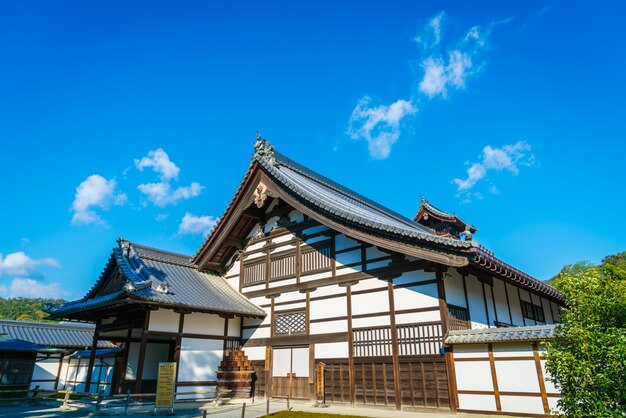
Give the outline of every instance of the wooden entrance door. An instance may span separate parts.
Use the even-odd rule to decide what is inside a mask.
[[[272,395],[278,397],[288,397],[294,399],[309,399],[309,348],[308,347],[297,347],[275,348],[273,350],[272,385]]]

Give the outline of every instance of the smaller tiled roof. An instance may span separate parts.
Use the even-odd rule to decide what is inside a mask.
[[[114,249],[105,271],[85,297],[79,300],[66,303],[50,311],[53,317],[68,317],[77,312],[104,306],[136,300],[141,300],[169,306],[206,312],[232,314],[255,317],[265,317],[265,311],[248,300],[245,296],[229,285],[223,277],[212,273],[199,271],[196,266],[190,263],[190,256],[183,255],[133,243],[120,238],[119,246]],[[108,278],[107,272],[114,262],[118,266],[126,282],[123,288],[103,295],[98,294]]]
[[[450,331],[445,341],[446,344],[465,344],[482,343],[505,342],[540,341],[552,340],[554,336],[555,325],[542,325],[540,326],[508,327],[504,328],[490,328],[467,330]]]
[[[0,319],[0,334],[6,334],[12,338],[27,341],[36,344],[47,346],[70,348],[80,348],[91,347],[93,340],[95,325],[86,323],[64,323],[29,321],[23,321]],[[115,346],[107,341],[98,341],[98,348],[108,348]]]
[[[0,351],[34,352],[39,352],[49,354],[55,353],[64,352],[64,350],[59,348],[51,347],[33,343],[28,341],[12,338],[7,335],[0,335]]]

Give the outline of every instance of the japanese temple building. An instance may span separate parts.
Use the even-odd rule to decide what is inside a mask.
[[[559,291],[507,264],[472,239],[477,228],[423,200],[414,219],[407,218],[352,191],[276,152],[270,143],[258,137],[248,171],[216,226],[193,256],[181,255],[119,239],[103,272],[84,298],[58,307],[51,311],[52,317],[96,323],[92,348],[104,339],[124,349],[117,354],[111,391],[154,392],[158,362],[177,362],[177,392],[233,386],[232,370],[257,372],[257,395],[316,400],[316,383],[322,378],[327,402],[411,410],[427,409],[544,415],[554,408],[559,395],[547,379],[542,355],[544,342],[552,338],[553,324],[558,323],[563,299]],[[323,376],[315,370],[323,363]]]

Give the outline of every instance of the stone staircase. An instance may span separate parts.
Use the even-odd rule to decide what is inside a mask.
[[[252,378],[254,371],[252,364],[248,359],[241,348],[237,349],[232,349],[226,352],[226,355],[218,368],[217,374],[218,384],[218,390],[226,392],[222,397],[235,398],[246,398],[250,397],[250,393]]]

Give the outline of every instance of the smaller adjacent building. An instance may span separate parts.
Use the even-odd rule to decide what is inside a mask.
[[[560,393],[550,380],[545,368],[545,342],[553,339],[555,325],[478,329],[450,331],[444,342],[450,347],[451,365],[451,377],[456,388],[454,392],[459,411],[495,414],[522,414],[526,416],[542,416],[556,410]]]
[[[95,326],[88,323],[64,323],[29,321],[21,321],[0,319],[0,378],[0,385],[4,390],[15,389],[34,389],[38,387],[43,390],[70,389],[77,391],[84,391],[88,371],[88,358],[91,351]],[[121,349],[107,341],[98,341],[92,372],[92,384],[95,389],[109,393],[115,356]]]

